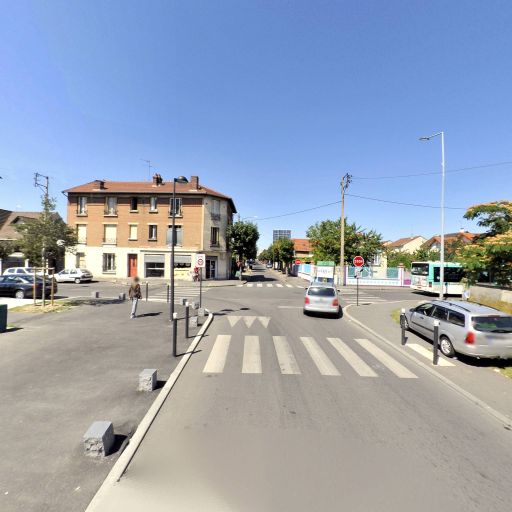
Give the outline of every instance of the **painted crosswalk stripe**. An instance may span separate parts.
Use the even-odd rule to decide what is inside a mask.
[[[281,284],[276,284],[276,287],[282,288],[284,286]]]
[[[293,285],[289,284],[286,284],[286,287],[291,288],[293,288]]]
[[[245,335],[244,349],[243,360],[242,373],[262,373],[261,358],[260,350],[259,337],[257,336]]]
[[[360,376],[365,377],[377,377],[377,375],[371,367],[365,362],[346,344],[342,340],[338,338],[327,338],[330,343],[347,362]]]
[[[417,378],[417,376],[400,363],[394,359],[381,349],[366,339],[356,339],[355,341],[366,350],[371,354],[393,373],[400,378]]]
[[[248,285],[247,283],[247,287],[253,287],[253,283],[249,283]]]
[[[231,335],[218,335],[209,357],[203,370],[204,373],[222,373],[226,362],[228,352],[231,339]]]
[[[433,357],[432,352],[425,347],[421,345],[412,343],[407,343],[406,347],[410,348],[422,356],[432,361]],[[455,364],[439,356],[438,363],[439,366],[451,367],[455,366]]]
[[[280,369],[282,374],[292,375],[293,374],[301,374],[301,372],[291,347],[287,340],[285,336],[273,336],[273,340],[276,353]]]
[[[297,288],[304,288],[306,286],[308,285],[303,286],[299,285],[296,285]]]
[[[235,286],[239,287],[242,287],[244,285],[242,284],[239,284]]]
[[[267,287],[273,287],[273,284],[269,283],[268,285],[267,283]]]
[[[325,353],[321,348],[314,338],[310,337],[302,337],[300,338],[313,361],[317,367],[321,375],[338,376],[341,375]]]
[[[257,286],[257,287],[261,287],[264,285],[262,283],[258,283]]]

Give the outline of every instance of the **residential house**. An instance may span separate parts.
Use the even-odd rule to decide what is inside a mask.
[[[192,176],[188,183],[176,183],[176,200],[172,201],[173,181],[165,182],[157,173],[150,182],[97,180],[65,190],[68,198],[68,224],[77,230],[78,242],[75,253],[66,255],[66,267],[86,267],[96,276],[122,278],[138,276],[145,278],[170,278],[171,239],[175,238],[175,253],[174,272],[177,279],[191,279],[191,272],[197,254],[205,254],[206,264],[203,275],[207,279],[225,279],[231,276],[231,253],[228,246],[227,231],[236,210],[233,199],[199,183],[199,176]],[[174,238],[171,233],[173,209],[176,217]]]
[[[313,259],[313,253],[310,241],[309,239],[304,239],[295,238],[291,239],[294,243],[294,258],[302,261],[309,264]]]
[[[393,241],[386,242],[383,244],[385,248],[405,253],[412,254],[417,250],[421,248],[426,241],[425,237],[417,235],[417,236],[406,237]]]
[[[469,232],[462,229],[458,232],[454,233],[449,233],[445,234],[445,247],[449,249],[449,247],[459,243],[466,244],[472,243],[473,239],[479,234]],[[441,241],[441,235],[435,235],[428,240],[423,244],[423,248],[431,250],[440,251]]]

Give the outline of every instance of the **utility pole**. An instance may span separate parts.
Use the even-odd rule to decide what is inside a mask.
[[[340,282],[341,286],[346,286],[346,280],[344,264],[345,258],[345,215],[344,211],[345,203],[345,192],[349,185],[351,181],[352,176],[347,173],[341,178],[341,215],[340,238]]]
[[[43,215],[46,215],[48,212],[49,190],[49,177],[41,174],[35,171],[34,176],[34,186],[41,189],[44,194],[44,200]],[[42,246],[42,265],[43,269],[42,278],[42,302],[43,308],[45,307],[46,277],[46,246],[45,233],[43,233]]]

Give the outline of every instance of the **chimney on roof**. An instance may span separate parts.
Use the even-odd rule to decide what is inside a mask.
[[[94,190],[101,190],[105,189],[105,182],[106,181],[97,179],[97,180],[94,181]]]
[[[155,173],[153,176],[152,181],[152,186],[156,186],[154,187],[160,186],[163,184],[163,180],[160,174],[159,173]]]
[[[199,181],[199,177],[197,176],[191,176],[190,182],[192,190],[199,190],[200,188]]]

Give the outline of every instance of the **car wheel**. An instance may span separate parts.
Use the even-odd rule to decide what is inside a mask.
[[[451,342],[446,336],[442,336],[439,341],[441,353],[447,357],[452,357],[455,355],[455,351]]]
[[[80,284],[81,281],[80,278],[75,278],[74,281],[76,284]]]
[[[18,299],[23,299],[25,298],[25,294],[24,290],[16,290],[15,293],[15,298]]]

